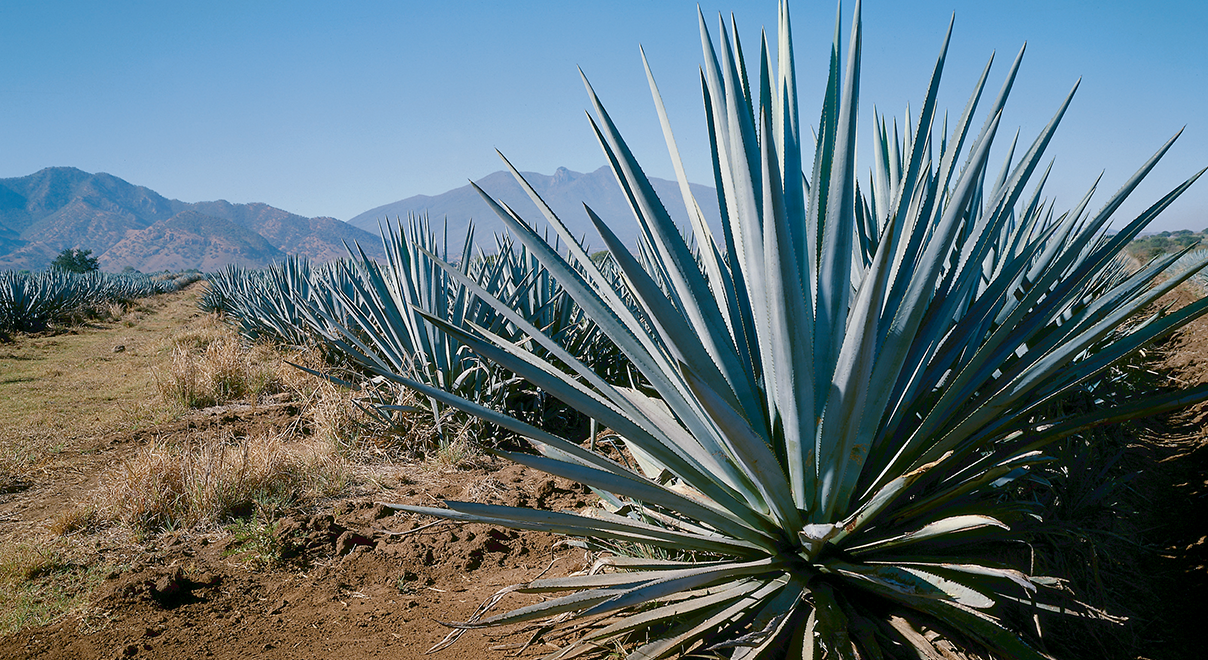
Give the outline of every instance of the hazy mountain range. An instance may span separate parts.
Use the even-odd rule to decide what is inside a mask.
[[[468,223],[475,222],[477,242],[489,251],[493,246],[492,235],[504,229],[501,222],[469,184],[435,196],[418,195],[372,209],[345,222],[329,217],[306,218],[260,203],[234,204],[224,201],[189,203],[165,198],[154,191],[105,173],[92,174],[70,167],[49,168],[24,177],[0,179],[0,270],[44,270],[62,249],[79,247],[92,250],[104,271],[120,271],[129,267],[145,272],[194,268],[209,272],[230,264],[260,268],[294,253],[321,262],[347,255],[344,244],[359,243],[371,257],[384,257],[378,231],[379,224],[426,213],[439,231],[446,220],[453,249],[459,247]],[[552,175],[523,174],[571,230],[595,247],[603,247],[583,208],[586,202],[628,244],[635,244],[639,229],[611,171],[606,167],[587,174],[560,168]],[[509,173],[499,171],[476,182],[491,195],[504,201],[534,226],[543,227],[546,221]],[[660,179],[650,180],[672,217],[685,228],[688,219],[677,183]],[[715,190],[694,184],[692,190],[706,217],[715,228],[719,223]]]
[[[25,177],[0,179],[0,269],[45,269],[63,248],[89,248],[98,257],[103,271],[120,271],[129,266],[145,272],[194,268],[209,271],[231,264],[259,268],[292,254],[303,255],[319,262],[347,254],[343,242],[359,242],[371,256],[384,256],[379,237],[332,218],[306,218],[263,204],[232,204],[225,201],[190,203],[167,199],[152,190],[104,173],[92,174],[73,168],[56,166]]]
[[[586,236],[589,244],[603,248],[602,244],[583,207],[586,203],[628,245],[635,245],[640,230],[613,174],[607,166],[590,173],[580,173],[559,167],[552,176],[524,171],[523,176],[576,236]],[[489,237],[503,229],[503,223],[469,184],[435,196],[418,195],[372,209],[350,219],[349,224],[377,234],[379,222],[397,218],[406,219],[409,214],[427,214],[433,222],[449,221],[449,236],[461,236],[472,218],[479,243],[490,246]],[[474,182],[493,197],[502,200],[530,224],[539,228],[545,225],[544,217],[509,172],[499,171]],[[677,182],[651,177],[652,185],[673,219],[683,227],[688,227],[688,218]],[[692,183],[691,188],[699,206],[715,232],[719,232],[720,218],[716,193],[712,187]]]

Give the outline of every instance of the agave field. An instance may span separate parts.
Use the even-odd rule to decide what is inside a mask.
[[[446,500],[443,507],[397,505],[402,512],[571,535],[604,554],[587,574],[532,581],[510,589],[549,596],[535,605],[450,625],[462,630],[536,620],[580,628],[579,639],[547,657],[566,658],[623,648],[630,657],[659,658],[694,652],[732,657],[934,657],[937,641],[918,632],[940,630],[944,643],[1010,658],[1046,658],[1021,622],[1042,610],[1097,616],[1004,550],[1038,514],[1021,495],[1055,459],[1055,445],[1104,424],[1170,410],[1208,398],[1208,388],[1122,397],[1109,394],[1113,366],[1208,311],[1205,298],[1170,313],[1148,311],[1153,303],[1198,271],[1202,263],[1163,274],[1185,254],[1164,255],[1129,272],[1116,255],[1199,176],[1197,172],[1133,219],[1114,213],[1176,140],[1167,143],[1096,210],[1090,191],[1074,209],[1055,210],[1044,196],[1043,154],[1074,95],[1073,89],[1044,129],[996,171],[987,160],[1023,54],[1009,66],[998,94],[986,94],[989,63],[955,123],[936,126],[936,99],[948,47],[945,38],[917,120],[902,137],[878,116],[870,134],[875,158],[866,180],[857,170],[855,153],[862,28],[858,2],[845,41],[837,25],[828,82],[812,145],[799,116],[789,14],[783,2],[775,40],[759,44],[756,80],[748,81],[737,30],[723,21],[714,34],[701,17],[703,96],[722,218],[722,235],[714,235],[697,212],[692,220],[694,251],[676,227],[590,84],[591,126],[643,231],[639,261],[589,209],[621,277],[602,271],[510,163],[562,246],[554,245],[509,208],[482,194],[518,242],[626,358],[635,375],[623,382],[605,380],[534,311],[470,278],[465,257],[456,265],[421,243],[409,253],[395,237],[389,269],[401,274],[418,263],[460,283],[450,316],[412,292],[388,296],[368,288],[342,297],[344,314],[317,314],[319,333],[371,373],[527,437],[538,453],[497,452],[513,462],[591,486],[602,505],[581,514]],[[581,411],[619,435],[638,467],[612,460],[458,392],[459,378],[439,371],[465,348]],[[696,209],[650,67],[650,87],[688,210]],[[484,306],[504,320],[503,330],[460,314]],[[424,342],[446,349],[421,348],[435,368],[414,368],[408,351]],[[1065,413],[1060,402],[1074,394],[1092,397],[1088,411]]]
[[[34,273],[11,271],[0,272],[0,331],[38,331],[54,324],[63,324],[78,316],[95,310],[104,305],[126,303],[136,299],[176,290],[200,279],[202,274],[195,272],[157,275],[135,274],[115,274],[95,272],[81,274],[55,270]]]
[[[482,193],[509,229],[490,256],[472,251],[472,234],[453,257],[423,222],[385,231],[386,264],[360,257],[314,269],[297,260],[256,276],[232,269],[214,278],[206,306],[230,314],[246,337],[322,345],[369,376],[420,392],[432,405],[456,408],[528,439],[538,453],[495,452],[512,462],[591,486],[601,505],[580,514],[446,500],[443,507],[396,505],[409,513],[571,535],[602,555],[588,573],[519,584],[510,590],[550,595],[540,603],[451,625],[460,630],[538,620],[582,628],[577,641],[548,656],[552,660],[622,648],[633,657],[660,658],[694,652],[732,657],[933,657],[937,642],[919,631],[942,630],[946,643],[1003,657],[1041,658],[1034,631],[1019,625],[1039,610],[1103,618],[1061,589],[1060,576],[1035,575],[1009,549],[1039,517],[1038,507],[1024,496],[1065,454],[1059,447],[1096,427],[1208,399],[1208,387],[1148,395],[1120,385],[1118,364],[1208,311],[1206,298],[1169,313],[1152,304],[1203,268],[1203,254],[1185,249],[1130,269],[1118,254],[1203,172],[1195,173],[1135,218],[1116,218],[1116,211],[1176,140],[1166,143],[1107,201],[1092,207],[1092,188],[1074,209],[1058,210],[1044,196],[1043,154],[1075,93],[1071,91],[1042,132],[995,170],[987,160],[1023,54],[1010,65],[997,94],[987,94],[989,63],[954,125],[936,125],[936,100],[949,42],[945,38],[916,123],[901,137],[893,120],[878,115],[871,128],[874,161],[864,180],[855,161],[862,29],[858,2],[845,41],[837,24],[828,83],[812,144],[800,121],[788,6],[782,2],[775,42],[760,44],[756,85],[749,83],[736,27],[721,23],[714,34],[701,17],[703,94],[723,229],[716,236],[696,210],[688,239],[675,225],[590,84],[591,126],[643,231],[637,257],[588,209],[610,254],[602,269],[510,163],[556,238]],[[617,462],[536,424],[509,387],[554,397],[615,433],[634,461]],[[649,84],[688,210],[697,209],[650,66]],[[1091,402],[1078,411],[1061,403],[1075,396]]]
[[[201,309],[222,314],[244,338],[316,349],[337,365],[352,359],[355,368],[336,381],[366,390],[367,410],[387,423],[399,412],[411,412],[413,405],[400,405],[399,388],[372,376],[379,373],[406,375],[408,379],[492,409],[506,410],[543,425],[574,423],[565,419],[568,413],[511,371],[483,358],[461,339],[465,329],[493,336],[504,342],[526,344],[539,355],[548,357],[548,350],[530,340],[517,323],[536,324],[565,353],[570,353],[613,382],[628,376],[625,358],[526,247],[516,245],[507,233],[496,237],[493,252],[475,251],[472,228],[451,260],[447,239],[439,241],[426,218],[412,218],[405,228],[394,224],[383,229],[386,263],[378,264],[357,250],[352,257],[316,267],[296,257],[268,269],[251,271],[232,266],[211,276]],[[438,428],[448,408],[431,395],[426,399]],[[484,301],[503,301],[494,307]]]
[[[1203,291],[1208,253],[1190,243],[1138,263],[1124,249],[1204,172],[1195,172],[1135,217],[1117,213],[1179,136],[1172,137],[1115,192],[1100,199],[1093,188],[1071,209],[1058,208],[1045,194],[1047,150],[1078,85],[1030,142],[1012,141],[1000,166],[989,161],[1024,52],[997,74],[989,61],[953,123],[937,102],[952,29],[945,35],[918,113],[902,122],[876,113],[864,135],[873,163],[856,163],[863,29],[859,1],[846,25],[837,20],[821,109],[804,121],[800,113],[789,6],[781,0],[777,29],[745,53],[734,21],[700,19],[702,101],[722,223],[712,231],[693,196],[653,70],[642,54],[649,87],[691,224],[677,227],[585,75],[591,127],[642,232],[637,246],[627,245],[589,208],[605,250],[595,253],[572,233],[505,157],[505,164],[542,214],[530,219],[478,190],[508,229],[490,243],[455,237],[416,217],[383,226],[384,262],[353,246],[347,258],[320,265],[296,257],[263,271],[231,267],[210,275],[198,304],[240,334],[222,346],[285,345],[300,368],[329,380],[182,414],[155,428],[185,438],[171,451],[146,449],[139,419],[126,452],[157,458],[130,485],[144,485],[192,456],[249,461],[249,429],[275,428],[259,451],[285,463],[339,471],[338,483],[387,502],[341,502],[332,516],[310,510],[271,520],[236,513],[234,540],[201,529],[168,529],[148,562],[101,579],[137,625],[64,627],[18,658],[102,639],[128,656],[178,643],[181,655],[219,654],[220,658],[297,651],[310,658],[354,648],[418,658],[413,637],[435,618],[453,630],[431,650],[447,648],[468,630],[520,624],[528,642],[497,647],[528,657],[732,658],[1051,658],[1048,630],[1070,620],[1112,627],[1122,619],[1072,590],[1046,538],[1086,539],[1071,510],[1096,507],[1120,487],[1124,451],[1100,444],[1111,425],[1208,402],[1208,384],[1159,388],[1144,360],[1208,311]],[[423,411],[441,437],[473,429],[497,474],[447,477],[437,490],[424,492],[425,466],[388,466],[367,481],[339,443],[312,457],[298,448],[320,443],[312,404],[335,383],[358,391],[354,403],[382,427]],[[37,330],[94,306],[180,287],[188,279],[0,272],[0,331]],[[251,546],[294,566],[271,588],[230,559]],[[504,583],[467,575],[504,550],[516,561]],[[81,461],[109,464],[118,441],[106,440]],[[570,547],[586,564],[546,576]],[[190,532],[219,540],[181,550]],[[189,305],[190,324],[218,324]],[[122,358],[163,356],[122,347]],[[288,496],[267,509],[285,516]],[[106,347],[96,363],[119,359]],[[1087,561],[1099,583],[1098,554]],[[132,643],[126,629],[148,632]]]
[[[1208,260],[1208,249],[1201,248],[1186,252],[1169,268],[1168,273],[1172,275],[1177,275],[1189,270],[1193,270],[1197,272],[1191,277],[1191,281],[1202,289],[1208,289],[1208,274],[1200,270],[1200,266]]]

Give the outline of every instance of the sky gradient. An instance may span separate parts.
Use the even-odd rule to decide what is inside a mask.
[[[437,194],[502,168],[494,150],[499,148],[520,170],[550,173],[559,166],[590,172],[606,163],[582,113],[588,104],[576,66],[581,66],[650,175],[673,178],[638,53],[643,44],[665,99],[691,180],[711,184],[698,77],[701,54],[695,2],[359,2],[351,5],[319,2],[53,2],[7,3],[0,10],[0,177],[23,176],[52,165],[112,174],[182,201],[264,202],[304,216],[352,217],[368,209],[416,194]],[[1073,206],[1102,171],[1096,209],[1166,140],[1186,125],[1183,136],[1117,217],[1117,225],[1208,164],[1208,3],[1071,1],[867,0],[864,4],[864,43],[859,136],[866,145],[873,109],[901,118],[908,103],[920,104],[950,16],[957,16],[939,104],[956,118],[990,54],[997,53],[985,96],[993,97],[1021,44],[1029,45],[999,133],[996,169],[1016,127],[1028,145],[1081,75],[1083,82],[1047,154],[1057,162],[1047,191],[1061,211]],[[792,5],[802,121],[816,125],[836,5],[796,0]],[[775,0],[706,2],[700,6],[715,37],[719,10],[737,17],[748,63],[757,63],[760,27],[775,28]],[[1208,229],[1208,181],[1199,181],[1151,229]],[[842,7],[844,40],[849,29],[851,2]]]

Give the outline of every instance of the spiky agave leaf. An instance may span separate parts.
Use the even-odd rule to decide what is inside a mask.
[[[980,543],[1012,538],[1010,508],[1000,506],[1006,486],[1046,458],[1045,445],[1097,425],[1208,399],[1208,388],[1154,396],[1068,418],[1045,417],[1062,396],[1094,379],[1119,359],[1208,311],[1208,299],[1127,328],[1123,324],[1198,269],[1156,282],[1177,255],[1125,274],[1115,259],[1121,248],[1198,177],[1179,185],[1111,238],[1104,233],[1117,208],[1171,145],[1167,144],[1095,214],[1088,200],[1057,218],[1036,189],[1024,192],[1071,98],[1028,147],[993,174],[987,160],[1018,65],[1017,58],[979,133],[969,130],[987,77],[983,74],[953,131],[935,129],[936,97],[948,45],[946,36],[917,124],[902,138],[879,122],[870,197],[857,185],[854,153],[862,26],[858,1],[845,57],[837,32],[811,169],[803,165],[787,4],[781,3],[777,44],[780,72],[774,75],[769,46],[761,47],[758,89],[748,83],[736,31],[723,25],[716,45],[702,20],[704,100],[724,230],[719,240],[696,217],[698,256],[692,253],[590,85],[591,124],[644,235],[644,267],[588,209],[624,278],[625,300],[524,178],[511,169],[566,247],[564,255],[504,204],[482,195],[515,237],[613,341],[644,378],[643,390],[612,386],[501,300],[466,286],[528,338],[518,343],[490,329],[429,318],[437,328],[615,430],[639,459],[640,473],[512,418],[387,369],[381,375],[529,437],[542,456],[504,454],[511,460],[592,486],[610,508],[580,515],[451,502],[443,509],[397,505],[403,511],[650,546],[693,556],[697,561],[616,561],[602,573],[532,582],[519,590],[567,595],[459,626],[471,627],[528,621],[570,612],[603,622],[552,657],[573,657],[640,629],[647,631],[634,656],[663,658],[699,645],[735,657],[880,657],[927,643],[910,628],[910,617],[928,618],[997,654],[1014,658],[1045,658],[999,619],[1004,603],[1034,602],[1042,582],[991,560]],[[652,75],[648,76],[689,212],[697,212]]]

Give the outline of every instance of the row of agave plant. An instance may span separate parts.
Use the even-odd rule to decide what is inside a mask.
[[[1203,289],[1208,290],[1208,273],[1199,271],[1199,266],[1208,260],[1208,249],[1200,248],[1185,253],[1167,270],[1168,274],[1173,275],[1177,275],[1192,269],[1198,271],[1191,277],[1191,281]]]
[[[444,328],[474,328],[518,343],[524,339],[510,317],[522,318],[539,326],[567,352],[613,381],[627,377],[623,356],[532,254],[506,234],[497,235],[493,252],[476,247],[472,224],[459,250],[450,253],[447,233],[440,239],[424,217],[410,217],[405,227],[397,223],[381,228],[386,257],[382,264],[368,258],[358,245],[350,250],[352,257],[316,266],[297,256],[260,271],[230,266],[212,276],[199,307],[222,314],[246,339],[319,349],[334,363],[355,356],[368,371],[396,374],[484,406],[536,421],[549,410],[543,393],[505,368],[483,360]],[[388,422],[399,412],[414,409],[400,404],[399,391],[357,376],[354,370],[341,383],[369,390],[367,411]],[[443,410],[435,398],[428,399],[439,428]],[[482,296],[504,301],[504,313],[482,301]],[[459,265],[445,269],[440,266],[452,261]]]
[[[58,269],[39,272],[13,271],[0,271],[0,331],[39,331],[51,325],[63,323],[100,306],[115,303],[125,303],[152,295],[174,291],[200,279],[203,275],[195,271],[155,275],[136,273],[113,274],[96,271],[87,273],[74,273]]]
[[[1011,496],[1053,458],[1045,449],[1101,425],[1208,400],[1208,387],[1135,396],[1067,414],[1056,404],[1072,393],[1093,393],[1120,361],[1208,311],[1205,298],[1173,311],[1152,304],[1198,271],[1202,263],[1164,279],[1163,272],[1183,255],[1163,256],[1130,272],[1116,255],[1200,175],[1194,175],[1130,220],[1114,213],[1175,141],[1166,144],[1095,212],[1089,191],[1074,208],[1059,214],[1044,196],[1043,154],[1073,97],[1073,90],[1032,143],[994,172],[987,160],[1023,54],[1013,62],[979,129],[974,122],[991,68],[988,63],[955,124],[936,127],[936,100],[949,42],[945,39],[917,120],[903,138],[882,116],[874,121],[872,171],[863,187],[854,162],[863,29],[858,1],[845,49],[837,25],[811,163],[800,120],[788,6],[782,2],[775,40],[759,44],[756,86],[750,85],[736,27],[722,22],[716,42],[701,16],[703,100],[722,222],[721,236],[712,234],[693,199],[654,77],[646,66],[650,88],[692,222],[694,251],[684,239],[589,83],[590,124],[644,233],[641,261],[589,210],[620,274],[602,271],[523,177],[507,163],[563,245],[553,245],[503,203],[481,194],[513,236],[625,356],[636,375],[627,381],[604,379],[512,298],[481,285],[466,268],[417,245],[421,263],[396,242],[379,274],[434,267],[461,284],[456,310],[484,304],[505,320],[500,325],[409,309],[421,292],[395,292],[403,280],[346,293],[357,308],[313,313],[325,337],[373,373],[526,436],[540,453],[498,452],[508,460],[592,486],[606,507],[581,514],[448,501],[444,508],[393,505],[408,512],[582,537],[602,547],[661,548],[661,557],[604,555],[587,574],[531,581],[513,589],[548,596],[534,605],[453,625],[462,629],[548,619],[581,623],[579,639],[548,657],[605,654],[619,642],[636,658],[658,658],[691,652],[741,658],[786,657],[818,658],[939,657],[923,627],[1003,658],[1047,658],[1011,617],[1046,609],[1088,613],[1010,560],[1026,513]],[[525,379],[615,431],[640,466],[638,471],[457,393],[456,383],[412,369],[413,341],[448,342]]]

